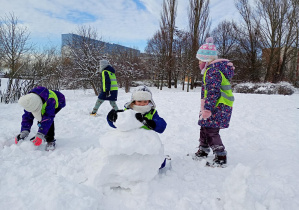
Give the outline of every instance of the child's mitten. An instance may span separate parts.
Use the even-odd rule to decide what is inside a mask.
[[[117,110],[117,111],[113,109],[108,113],[107,117],[108,119],[108,120],[112,122],[116,122],[117,118],[118,117],[117,112],[122,112],[125,110]]]
[[[147,126],[149,128],[153,130],[156,128],[156,124],[154,120],[150,120],[146,118],[144,118],[143,124]]]
[[[205,120],[211,116],[211,111],[209,110],[203,110],[202,112],[202,116],[201,114],[202,119],[204,119]]]
[[[156,124],[155,121],[147,119],[148,118],[143,117],[141,113],[136,113],[135,115],[136,119],[144,124],[144,125],[153,130],[156,128]]]
[[[29,131],[25,130],[23,131],[15,137],[15,144],[17,144],[19,140],[23,140],[29,135]]]
[[[44,140],[45,142],[45,138],[44,134],[38,132],[36,135],[34,140],[33,141],[34,145],[36,146],[40,146],[41,145]]]
[[[137,120],[143,123],[143,117],[141,113],[136,113],[135,116]]]

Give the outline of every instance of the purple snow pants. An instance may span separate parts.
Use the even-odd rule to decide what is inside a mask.
[[[224,152],[225,148],[225,147],[222,142],[221,138],[219,134],[220,128],[213,128],[205,127],[201,127],[200,132],[200,140],[199,138],[200,143],[200,147],[208,148],[210,147],[213,151],[215,154]]]

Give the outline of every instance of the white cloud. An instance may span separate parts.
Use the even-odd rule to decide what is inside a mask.
[[[80,24],[89,25],[97,30],[100,36],[105,40],[123,44],[128,43],[132,46],[136,46],[134,43],[141,46],[140,50],[143,50],[147,39],[151,38],[154,33],[159,29],[160,18],[163,0],[138,0],[145,6],[140,9],[133,0],[76,0],[71,1],[67,0],[1,0],[0,17],[4,17],[4,15],[13,12],[20,22],[27,26],[33,40],[42,37],[58,44],[57,38],[60,41],[61,34],[75,32]],[[211,0],[211,8],[210,13],[214,21],[235,17],[236,10],[232,0],[227,1],[217,0]],[[187,9],[189,2],[188,0],[179,0],[178,6],[176,23],[179,29],[188,29],[188,16]],[[75,22],[79,19],[78,23]]]

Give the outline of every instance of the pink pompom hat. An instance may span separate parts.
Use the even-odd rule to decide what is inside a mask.
[[[196,58],[200,60],[201,61],[205,62],[209,62],[218,58],[216,46],[215,47],[213,39],[212,37],[208,37],[206,40],[206,44],[203,44],[199,49],[197,52]]]

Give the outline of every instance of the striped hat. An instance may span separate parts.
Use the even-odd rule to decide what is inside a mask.
[[[200,60],[200,61],[207,62],[214,60],[218,58],[217,54],[217,50],[216,47],[213,42],[213,38],[212,37],[208,37],[206,40],[206,44],[203,44],[199,49],[197,52],[196,58]]]

